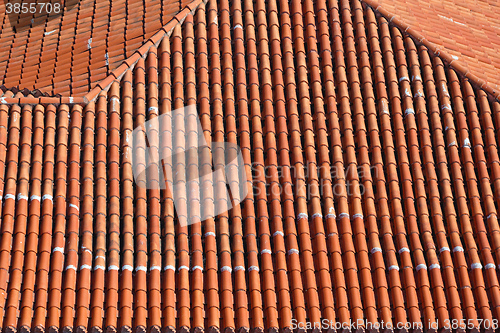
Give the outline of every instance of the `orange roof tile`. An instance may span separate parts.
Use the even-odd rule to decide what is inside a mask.
[[[133,45],[133,53],[80,97],[51,97],[27,91],[7,90],[0,100],[0,326],[7,331],[68,332],[205,332],[302,332],[307,323],[327,323],[340,332],[343,325],[356,331],[382,332],[370,325],[399,328],[409,322],[414,331],[449,332],[460,326],[472,332],[494,332],[500,319],[500,236],[497,208],[500,204],[500,102],[442,55],[437,55],[408,28],[406,32],[380,8],[375,11],[362,0],[194,0],[140,45]],[[148,135],[135,136],[141,127]]]

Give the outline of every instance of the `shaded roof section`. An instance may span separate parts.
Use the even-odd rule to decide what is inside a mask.
[[[500,104],[402,31],[357,0],[234,0],[212,0],[181,11],[178,21],[164,27],[135,53],[117,74],[106,79],[88,95],[91,102],[80,105],[66,103],[0,105],[0,237],[0,327],[69,332],[184,332],[204,330],[208,332],[285,332],[292,328],[292,317],[301,323],[327,321],[343,323],[364,319],[372,323],[440,323],[464,321],[478,332],[485,320],[500,319],[500,294],[497,270],[500,264],[498,209],[500,202],[500,177],[499,156]],[[206,172],[211,163],[225,164],[214,153],[184,156],[178,166],[169,159],[149,159],[140,166],[147,172],[144,182],[160,183],[164,176],[168,186],[177,185],[178,192],[146,188],[133,175],[132,156],[171,156],[197,145],[190,119],[177,118],[177,132],[160,126],[145,126],[153,137],[131,148],[132,130],[186,105],[196,105],[205,141],[239,144],[243,158],[239,170],[246,175],[248,196],[231,210],[186,227],[178,222],[185,217],[202,220],[201,210],[225,199],[226,182],[237,181],[234,169],[226,174]]]
[[[34,95],[63,96],[82,96],[89,91],[127,58],[131,56],[145,41],[160,29],[190,1],[172,0],[154,0],[148,1],[126,0],[101,1],[89,0],[73,0],[44,2],[45,7],[35,1],[22,1],[27,5],[28,13],[16,13],[14,5],[22,2],[8,0],[0,2],[0,85],[9,92],[3,96],[12,97],[11,93],[26,89]],[[29,13],[30,3],[35,13]]]
[[[455,62],[454,66],[463,74],[467,73],[471,75],[472,81],[477,82],[481,85],[487,86],[487,90],[499,99],[500,95],[500,3],[495,0],[472,0],[468,1],[454,0],[413,0],[409,1],[391,0],[362,0],[379,11],[388,19],[393,19],[393,23],[405,30],[409,28],[409,33],[418,39],[424,38],[429,49],[442,53],[448,63]]]

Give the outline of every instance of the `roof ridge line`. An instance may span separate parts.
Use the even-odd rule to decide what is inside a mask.
[[[193,0],[180,11],[166,24],[157,32],[146,41],[128,58],[123,61],[121,65],[116,68],[104,79],[98,82],[96,86],[82,97],[86,104],[95,100],[98,96],[101,93],[108,90],[113,82],[122,78],[126,71],[132,69],[139,60],[140,58],[144,58],[148,53],[151,47],[154,46],[158,47],[163,38],[170,35],[175,27],[179,24],[182,24],[188,14],[193,12],[201,3],[205,3],[209,0]]]
[[[391,24],[401,29],[413,38],[418,43],[425,46],[432,53],[440,58],[452,68],[460,74],[467,78],[470,81],[486,92],[495,99],[500,102],[500,91],[497,91],[484,80],[480,78],[464,66],[460,60],[453,57],[442,47],[439,46],[430,41],[408,24],[394,14],[391,13],[384,8],[375,0],[359,0],[361,1],[385,18]]]

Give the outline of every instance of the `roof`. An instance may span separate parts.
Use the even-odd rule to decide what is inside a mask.
[[[127,58],[131,56],[143,43],[172,19],[175,14],[185,7],[188,1],[163,1],[157,0],[144,2],[131,0],[107,1],[56,1],[37,4],[25,14],[11,7],[17,1],[5,1],[0,4],[0,43],[2,47],[0,53],[0,84],[4,91],[3,96],[10,97],[18,91],[26,89],[25,96],[31,92],[36,95],[57,96],[83,96],[105,78]]]
[[[500,294],[497,270],[500,264],[500,240],[497,208],[500,203],[499,147],[500,104],[491,93],[414,37],[361,0],[289,0],[195,1],[184,8],[82,99],[15,97],[0,105],[0,189],[2,194],[0,253],[0,326],[10,331],[115,332],[204,332],[289,332],[310,323],[363,323],[354,329],[378,331],[368,324],[398,325],[409,322],[433,331],[464,321],[472,332],[490,328],[500,317]],[[169,118],[173,125],[161,121],[173,111],[196,104],[196,114]],[[223,205],[231,208],[214,214]],[[244,179],[243,188],[233,187]]]
[[[413,37],[427,45],[429,49],[438,54],[462,74],[464,74],[498,99],[500,98],[500,79],[498,74],[500,70],[500,56],[498,52],[500,48],[500,26],[497,21],[500,16],[500,4],[496,1],[458,1],[454,0],[430,1],[365,0],[374,9],[378,7],[385,17],[404,30],[408,31]]]

